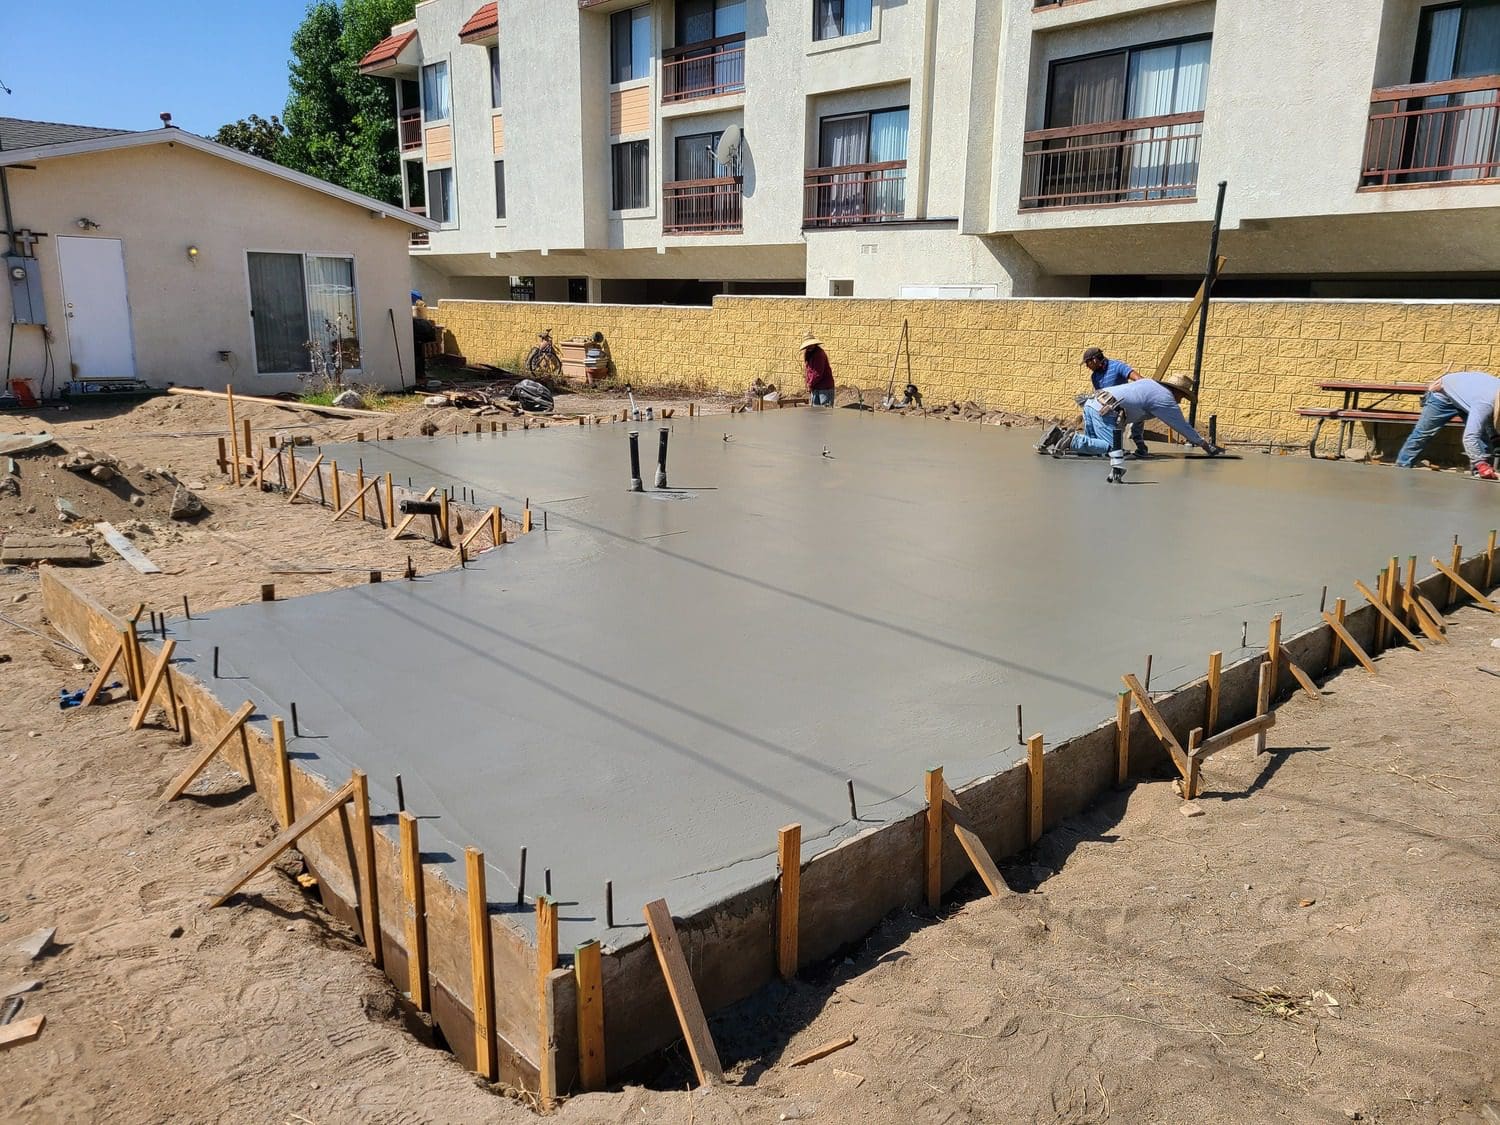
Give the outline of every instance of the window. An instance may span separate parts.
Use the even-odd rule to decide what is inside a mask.
[[[638,7],[613,14],[611,18],[611,82],[617,83],[650,77],[650,17],[649,4]]]
[[[818,158],[821,173],[807,180],[806,218],[816,225],[833,225],[899,219],[905,216],[905,184],[909,111],[906,107],[828,117],[820,120]]]
[[[648,151],[648,141],[641,140],[611,145],[613,190],[612,207],[616,211],[642,208],[648,205],[649,170]]]
[[[715,157],[715,152],[722,136],[722,130],[679,137],[675,138],[675,156],[674,173],[677,181],[687,181],[727,177],[737,175],[739,171],[729,165],[720,164]]]
[[[425,213],[425,179],[421,163],[414,161],[404,161],[404,176],[406,185],[408,206],[413,210],[419,213]]]
[[[813,38],[819,41],[838,38],[871,31],[873,27],[873,0],[814,0],[813,10],[814,14]]]
[[[711,39],[744,34],[746,26],[745,13],[745,0],[676,0],[676,43],[680,48]]]
[[[1380,144],[1372,137],[1369,149],[1381,153],[1398,153],[1397,167],[1414,170],[1385,182],[1408,183],[1492,178],[1500,169],[1500,138],[1494,88],[1487,89],[1443,93],[1413,98],[1389,108],[1406,111],[1412,116],[1390,120],[1377,127],[1382,134]],[[1419,84],[1443,82],[1500,74],[1500,0],[1465,0],[1455,3],[1421,9],[1412,81]]]
[[[248,257],[251,313],[258,374],[304,372],[322,367],[339,372],[361,368],[353,258],[283,253],[249,252]]]
[[[454,173],[452,167],[427,170],[427,191],[428,217],[444,225],[457,225],[457,212]]]
[[[820,121],[820,167],[832,167],[901,161],[906,160],[909,112],[906,107],[825,118]]]
[[[422,101],[424,122],[436,122],[449,120],[450,112],[448,66],[446,60],[422,66]]]
[[[506,215],[505,190],[504,160],[496,160],[494,164],[494,176],[496,207],[496,219],[504,219]]]
[[[1207,37],[1183,42],[1129,49],[1053,64],[1050,76],[1046,126],[1052,128],[1202,111],[1205,106],[1211,42]]]
[[[1412,79],[1415,84],[1500,74],[1500,0],[1464,0],[1464,2],[1422,9]]]
[[[499,109],[502,105],[502,89],[500,73],[499,53],[497,45],[490,45],[488,49],[491,94],[492,100],[492,108]]]

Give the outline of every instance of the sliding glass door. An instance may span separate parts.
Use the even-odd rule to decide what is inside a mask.
[[[251,252],[247,255],[256,370],[260,374],[306,373],[322,367],[335,372],[353,371],[362,368],[357,315],[357,294],[352,257],[270,252]]]

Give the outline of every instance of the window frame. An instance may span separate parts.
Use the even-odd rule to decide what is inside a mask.
[[[818,9],[820,0],[815,0],[811,6],[811,42],[815,49],[826,49],[836,46],[845,46],[866,42],[878,37],[880,26],[880,16],[882,0],[870,0],[870,27],[855,31],[847,31],[847,7],[841,9],[840,21],[840,30],[838,34],[825,36],[821,34],[818,20]],[[849,0],[843,0],[846,6]]]
[[[424,127],[431,125],[451,123],[453,114],[453,106],[451,72],[448,59],[444,58],[423,64],[419,73],[419,90],[421,105],[422,123]],[[429,116],[426,75],[429,69],[442,67],[447,107],[447,113],[441,119]]]
[[[1452,2],[1428,5],[1417,9],[1417,32],[1411,71],[1411,83],[1418,84],[1445,80],[1432,78],[1426,75],[1426,61],[1431,47],[1432,17],[1439,12],[1458,10],[1459,22],[1455,37],[1455,50],[1461,49],[1466,24],[1470,14],[1475,8],[1493,6],[1495,0],[1452,0]],[[1456,71],[1458,60],[1456,56],[1449,67]]]
[[[609,51],[610,85],[618,85],[647,80],[651,77],[652,35],[651,3],[637,5],[611,13]],[[622,16],[630,36],[630,74],[624,76],[620,75],[617,42]],[[638,47],[644,57],[637,59],[636,28],[638,23],[643,24],[644,43]],[[638,60],[643,65],[643,73],[635,73]],[[641,20],[636,18],[638,13],[645,13]]]
[[[451,229],[459,226],[457,215],[459,207],[455,168],[451,165],[443,165],[438,167],[424,166],[424,181],[427,217],[439,222],[441,229]],[[432,176],[440,176],[445,173],[448,175],[451,188],[453,214],[438,218],[433,214],[434,199],[443,198],[446,205],[447,200],[440,194],[433,191]]]
[[[496,199],[495,206],[497,224],[502,223],[507,219],[506,206],[505,179],[505,159],[501,157],[493,161],[495,195]]]
[[[866,159],[853,166],[859,166],[863,164],[882,163],[869,159],[871,147],[873,116],[880,113],[903,112],[907,114],[907,136],[908,155],[903,159],[909,163],[910,159],[909,147],[911,122],[910,117],[910,103],[903,105],[886,106],[872,109],[846,111],[822,115],[818,117],[817,167],[845,167],[838,165],[824,165],[822,161],[824,127],[827,122],[863,117],[865,121],[865,143]]]
[[[1059,66],[1095,60],[1112,56],[1123,55],[1124,59],[1121,93],[1120,116],[1089,124],[1104,124],[1114,121],[1131,120],[1122,116],[1130,99],[1129,74],[1132,53],[1199,42],[1213,42],[1215,35],[1211,32],[1182,36],[1102,50],[1050,60],[1048,64],[1041,129],[1057,127],[1052,124],[1057,70]],[[1205,85],[1205,113],[1208,89]],[[1210,48],[1210,67],[1212,62],[1212,53]]]
[[[637,212],[650,209],[652,196],[651,192],[650,143],[648,138],[636,139],[611,142],[611,211],[615,213]],[[640,202],[630,202],[623,206],[620,197],[620,170],[618,160],[618,155],[622,149],[627,149],[642,145],[643,155],[642,159],[643,171],[642,181],[640,185]]]
[[[490,44],[487,48],[487,58],[489,70],[491,99],[491,110],[499,110],[503,108],[503,84],[501,76],[498,44]]]
[[[355,322],[355,338],[360,341],[360,365],[344,368],[346,374],[363,375],[363,344],[360,326],[365,322],[365,316],[362,307],[359,281],[360,271],[357,254],[351,250],[300,251],[252,246],[243,251],[247,319],[250,331],[251,366],[255,377],[275,378],[310,374],[312,369],[311,361],[303,368],[287,371],[260,371],[258,350],[255,337],[254,295],[250,265],[251,254],[295,256],[301,261],[302,295],[304,317],[310,336],[313,330],[311,304],[308,288],[308,261],[315,258],[330,258],[348,260],[350,269]]]

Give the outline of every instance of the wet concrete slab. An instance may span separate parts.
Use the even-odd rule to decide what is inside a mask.
[[[341,783],[353,766],[369,771],[375,804],[395,811],[394,774],[402,774],[408,807],[422,817],[423,849],[459,883],[465,844],[486,851],[491,898],[514,912],[520,847],[528,848],[527,899],[540,892],[545,868],[561,906],[563,948],[599,934],[616,943],[639,935],[640,905],[659,895],[686,915],[772,874],[777,828],[800,821],[806,854],[920,807],[923,769],[940,763],[954,787],[1018,760],[1016,712],[1053,744],[1111,718],[1121,675],[1153,663],[1152,688],[1166,690],[1202,675],[1209,651],[1223,649],[1226,664],[1264,645],[1269,616],[1282,611],[1287,635],[1316,622],[1322,584],[1332,600],[1394,556],[1447,554],[1454,534],[1477,547],[1500,514],[1500,488],[1456,477],[1246,452],[1236,461],[1172,455],[1130,465],[1125,485],[1106,484],[1103,462],[1037,457],[1032,433],[966,424],[802,409],[670,421],[669,492],[631,493],[624,425],[360,444],[324,453],[420,485],[460,483],[513,515],[529,497],[539,531],[451,573],[223,610],[176,625],[179,651],[230,707],[249,697],[270,715],[297,703],[303,735],[289,743],[303,766]],[[644,477],[651,478],[659,425],[640,422]],[[604,881],[613,880],[617,930],[604,932]],[[219,680],[207,671],[211,646],[221,647]],[[846,781],[854,781],[859,820],[850,815]]]

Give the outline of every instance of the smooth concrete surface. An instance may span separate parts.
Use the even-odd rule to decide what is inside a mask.
[[[618,943],[639,935],[640,905],[661,895],[686,915],[772,874],[777,828],[800,821],[808,857],[843,837],[920,807],[923,769],[941,763],[955,788],[1018,759],[1016,710],[1053,745],[1112,716],[1122,672],[1144,673],[1149,652],[1157,691],[1201,677],[1210,649],[1238,660],[1242,622],[1248,621],[1250,651],[1265,645],[1268,618],[1283,611],[1286,636],[1317,622],[1320,586],[1329,583],[1329,604],[1396,554],[1446,555],[1455,533],[1474,549],[1496,522],[1500,490],[1451,474],[1413,473],[1249,452],[1234,461],[1172,455],[1129,466],[1126,485],[1108,485],[1103,461],[1050,459],[1033,453],[1034,432],[855,413],[801,409],[670,421],[669,493],[630,494],[626,425],[362,444],[324,452],[420,484],[466,483],[513,515],[529,496],[537,531],[459,571],[223,610],[175,626],[180,652],[230,707],[249,697],[268,715],[298,709],[303,735],[289,744],[303,766],[341,782],[353,765],[369,771],[375,804],[392,812],[398,772],[431,862],[445,862],[471,843],[486,851],[495,908],[514,913],[519,848],[528,847],[527,898],[551,869],[565,949],[604,930],[604,881],[613,880]],[[659,423],[641,423],[642,477],[652,479]],[[845,782],[853,779],[861,823],[851,820]],[[208,674],[212,645],[220,646],[221,679]]]

